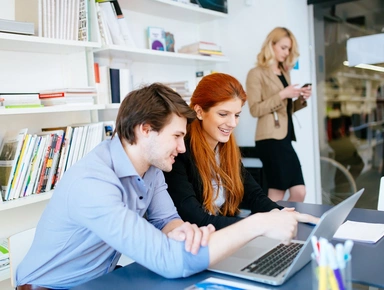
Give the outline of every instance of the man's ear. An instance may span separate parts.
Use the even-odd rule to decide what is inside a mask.
[[[152,129],[150,125],[146,123],[142,124],[141,124],[139,128],[140,132],[144,135],[146,135],[144,136],[148,135],[151,130],[152,132]]]
[[[203,111],[200,105],[196,104],[194,107],[195,113],[196,111],[197,118],[201,120],[202,118],[202,113]]]

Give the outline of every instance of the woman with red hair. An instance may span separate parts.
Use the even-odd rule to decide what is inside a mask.
[[[195,90],[191,99],[190,107],[195,110],[197,117],[189,126],[185,140],[186,146],[186,152],[177,156],[171,172],[164,172],[169,192],[182,219],[201,226],[211,224],[219,229],[234,223],[242,219],[238,215],[242,206],[250,209],[251,213],[264,212],[282,208],[268,198],[259,185],[253,178],[250,173],[246,171],[241,162],[241,155],[232,132],[238,124],[241,111],[246,99],[246,94],[242,86],[237,79],[229,75],[221,73],[216,73],[204,77],[199,83]]]

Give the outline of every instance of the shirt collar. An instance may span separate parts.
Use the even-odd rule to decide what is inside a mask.
[[[112,161],[116,175],[120,178],[128,176],[138,176],[138,174],[135,169],[131,161],[125,151],[123,147],[119,137],[116,135],[111,139],[110,148],[110,152]]]

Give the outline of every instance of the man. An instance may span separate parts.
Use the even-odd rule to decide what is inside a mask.
[[[112,271],[122,253],[155,272],[169,278],[184,277],[205,269],[210,265],[227,256],[255,237],[262,235],[283,240],[287,244],[296,233],[298,220],[308,221],[310,217],[292,212],[275,212],[256,214],[222,230],[215,232],[213,225],[199,228],[195,225],[183,222],[178,215],[167,190],[162,171],[171,171],[175,156],[185,151],[184,138],[187,123],[195,119],[195,114],[180,97],[177,93],[163,85],[156,83],[132,92],[122,102],[116,121],[116,129],[111,140],[104,141],[91,152],[67,171],[57,186],[53,195],[37,226],[35,237],[30,250],[18,268],[16,275],[18,289],[44,289],[48,288],[63,289],[70,288]]]

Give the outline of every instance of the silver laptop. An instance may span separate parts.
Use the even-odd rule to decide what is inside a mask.
[[[255,239],[227,258],[209,268],[209,270],[229,275],[243,278],[263,283],[274,285],[281,285],[310,261],[310,256],[313,251],[311,241],[311,236],[323,237],[330,240],[351,211],[362,194],[365,189],[362,189],[337,205],[333,207],[323,214],[306,241],[293,240],[290,245],[284,245],[276,240],[264,237],[260,237]]]

